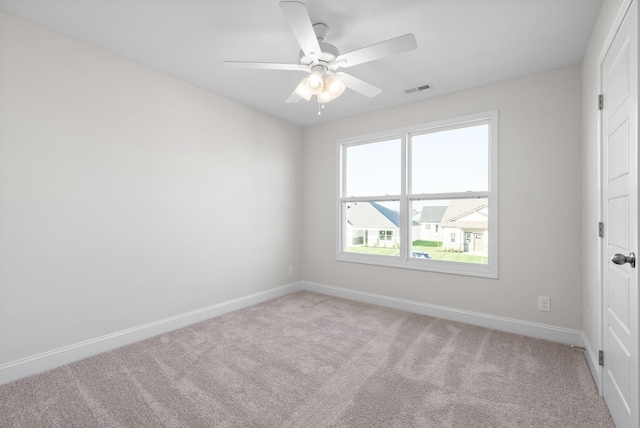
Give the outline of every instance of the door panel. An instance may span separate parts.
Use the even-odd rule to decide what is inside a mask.
[[[630,301],[630,278],[625,273],[618,269],[611,269],[609,272],[609,284],[608,288],[609,306],[616,309],[616,312],[611,312],[610,315],[613,316],[625,333],[630,333],[630,314],[628,301]]]
[[[608,338],[609,357],[611,360],[611,365],[618,367],[624,367],[629,365],[631,360],[629,351],[624,345],[622,340],[618,337],[613,329],[610,328]],[[618,404],[619,406],[623,407],[625,411],[630,413],[631,396],[630,389],[630,377],[621,376],[613,377],[609,372],[609,379],[610,383],[616,390],[611,392],[619,394],[622,399]]]
[[[629,151],[629,122],[625,121],[617,130],[613,132],[609,139],[608,152],[608,159],[609,181],[610,184],[617,179],[621,178],[629,173],[629,159],[627,155]]]
[[[619,53],[610,68],[607,77],[610,83],[608,92],[607,93],[607,102],[611,104],[610,113],[615,113],[629,95],[629,55],[630,57],[629,44],[630,40],[625,40],[622,47],[619,49]]]
[[[610,199],[608,204],[609,214],[609,222],[607,222],[615,227],[609,227],[609,233],[607,236],[607,244],[612,249],[617,248],[616,252],[626,251],[629,247],[629,198],[625,196],[614,199]]]

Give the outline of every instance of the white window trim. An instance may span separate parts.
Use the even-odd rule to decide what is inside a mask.
[[[337,175],[336,222],[336,261],[347,262],[470,276],[490,278],[498,278],[499,215],[498,202],[498,109],[462,116],[411,126],[372,133],[355,137],[339,139],[336,145]],[[479,264],[443,261],[432,259],[420,259],[409,257],[410,247],[407,243],[407,234],[411,232],[412,222],[410,203],[412,199],[407,194],[412,189],[407,189],[407,178],[411,172],[411,165],[407,163],[407,142],[410,134],[444,130],[448,128],[457,128],[482,122],[489,123],[488,192],[467,192],[463,197],[487,197],[490,214],[488,224],[488,264]],[[375,197],[375,201],[400,201],[400,238],[402,243],[399,257],[346,252],[346,233],[343,229],[346,222],[345,202],[371,201],[372,197],[343,197],[345,189],[343,178],[346,174],[346,165],[343,161],[343,154],[347,147],[400,138],[402,150],[402,195]],[[446,199],[461,198],[460,193],[428,194],[428,199]]]

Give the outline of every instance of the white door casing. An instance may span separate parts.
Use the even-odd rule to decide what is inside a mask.
[[[639,404],[638,377],[638,267],[632,267],[632,263],[614,264],[611,258],[616,254],[628,255],[638,252],[638,46],[638,19],[637,0],[633,0],[601,64],[603,100],[602,122],[602,211],[605,230],[602,249],[603,336],[604,363],[603,372],[603,395],[618,428],[638,427],[639,420],[638,413]]]

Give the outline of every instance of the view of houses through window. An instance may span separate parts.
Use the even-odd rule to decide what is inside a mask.
[[[410,267],[431,265],[435,262],[450,262],[480,265],[489,265],[493,237],[490,226],[490,202],[495,199],[495,189],[490,188],[492,143],[491,138],[491,117],[477,120],[447,123],[438,126],[412,129],[400,134],[340,143],[341,165],[340,225],[338,258],[343,257],[349,261],[357,261],[360,256],[365,263],[400,265],[412,261]]]
[[[415,201],[412,208],[413,220],[420,224],[419,233],[412,237],[412,252],[427,252],[433,259],[473,263],[488,263],[488,200],[484,198],[474,198],[472,199],[462,199],[429,201],[430,205]]]
[[[419,202],[413,203],[411,226],[411,247],[412,257],[471,263],[488,263],[488,207],[486,198],[429,201],[439,205],[425,205]],[[396,203],[356,202],[347,204],[347,252],[397,256],[400,252],[400,217]]]

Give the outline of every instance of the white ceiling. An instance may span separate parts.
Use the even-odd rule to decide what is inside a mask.
[[[349,73],[384,90],[373,99],[348,90],[340,97],[328,104],[320,117],[316,101],[288,104],[284,102],[306,73],[302,71],[243,70],[223,68],[223,60],[297,63],[300,50],[276,0],[0,0],[0,9],[121,56],[138,63],[301,126],[308,126],[491,83],[515,78],[581,63],[603,0],[304,0],[312,21],[325,23],[331,28],[325,42],[335,45],[343,53],[408,33],[414,33],[418,46],[416,50],[347,69]],[[407,95],[402,90],[431,82],[433,89]]]

